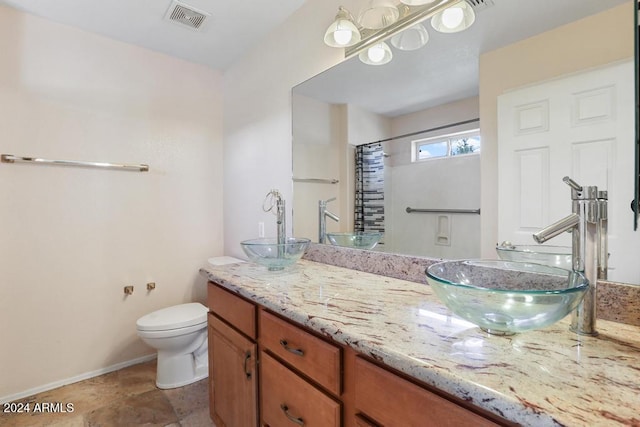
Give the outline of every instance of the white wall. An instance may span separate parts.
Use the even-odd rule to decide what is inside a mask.
[[[257,222],[265,221],[267,235],[275,235],[275,220],[272,215],[263,213],[261,206],[266,193],[272,188],[278,188],[284,194],[291,217],[292,180],[291,127],[291,88],[343,60],[343,50],[326,47],[323,42],[323,35],[341,5],[357,11],[357,1],[317,0],[308,0],[290,18],[250,52],[226,71],[224,77],[224,155],[225,167],[224,180],[225,252],[232,255],[245,257],[238,242],[257,236]]]
[[[480,253],[480,216],[476,214],[454,214],[406,213],[406,207],[429,209],[478,209],[480,205],[479,180],[480,170],[480,155],[466,155],[443,159],[434,159],[417,163],[385,168],[385,224],[388,231],[385,234],[385,250],[405,254],[449,259],[478,258]]]
[[[154,353],[136,336],[135,319],[155,309],[187,301],[204,301],[206,283],[197,270],[210,256],[222,255],[222,75],[209,69],[44,20],[0,6],[0,153],[59,159],[150,164],[150,172],[146,173],[20,164],[0,164],[0,340],[0,399]],[[134,295],[124,298],[124,285],[135,285]],[[158,287],[148,294],[144,283],[154,281]]]

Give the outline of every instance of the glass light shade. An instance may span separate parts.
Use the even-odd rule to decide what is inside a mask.
[[[428,4],[435,2],[435,0],[401,0],[401,3],[405,4],[409,6],[418,6]]]
[[[431,18],[431,26],[437,31],[444,33],[453,33],[465,30],[473,24],[475,20],[475,13],[472,8],[466,1],[462,1],[438,13]]]
[[[400,50],[409,51],[418,49],[426,44],[429,39],[429,34],[422,24],[418,23],[397,34],[391,38],[391,44],[396,48]]]
[[[350,13],[344,8],[340,7],[335,19],[333,23],[328,28],[325,34],[324,41],[328,46],[335,47],[348,47],[356,44],[362,39],[359,31],[353,22]]]
[[[389,0],[370,0],[367,4],[364,9],[362,9],[358,17],[358,23],[363,27],[369,29],[381,29],[394,23],[399,19],[399,11],[393,2]]]
[[[359,55],[359,59],[364,63],[370,65],[383,65],[391,61],[392,57],[392,53],[390,48],[385,42],[381,42],[374,45],[363,51]]]

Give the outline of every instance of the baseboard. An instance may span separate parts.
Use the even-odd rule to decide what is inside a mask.
[[[121,369],[134,365],[152,360],[157,357],[157,353],[149,355],[112,365],[107,367],[85,373],[69,378],[57,381],[33,388],[14,394],[0,397],[0,404],[17,400],[39,393],[91,378],[106,374]]]

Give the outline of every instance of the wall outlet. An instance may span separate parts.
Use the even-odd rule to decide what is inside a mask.
[[[266,237],[265,236],[264,222],[259,222],[258,225],[258,237],[262,238]]]

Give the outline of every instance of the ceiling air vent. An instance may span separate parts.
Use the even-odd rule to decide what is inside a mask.
[[[484,10],[495,5],[493,0],[467,0],[467,2],[471,5],[475,12],[479,12]]]
[[[189,5],[174,0],[165,14],[165,20],[179,24],[182,26],[187,27],[193,30],[202,30],[207,22],[211,19],[211,14],[195,8]]]

